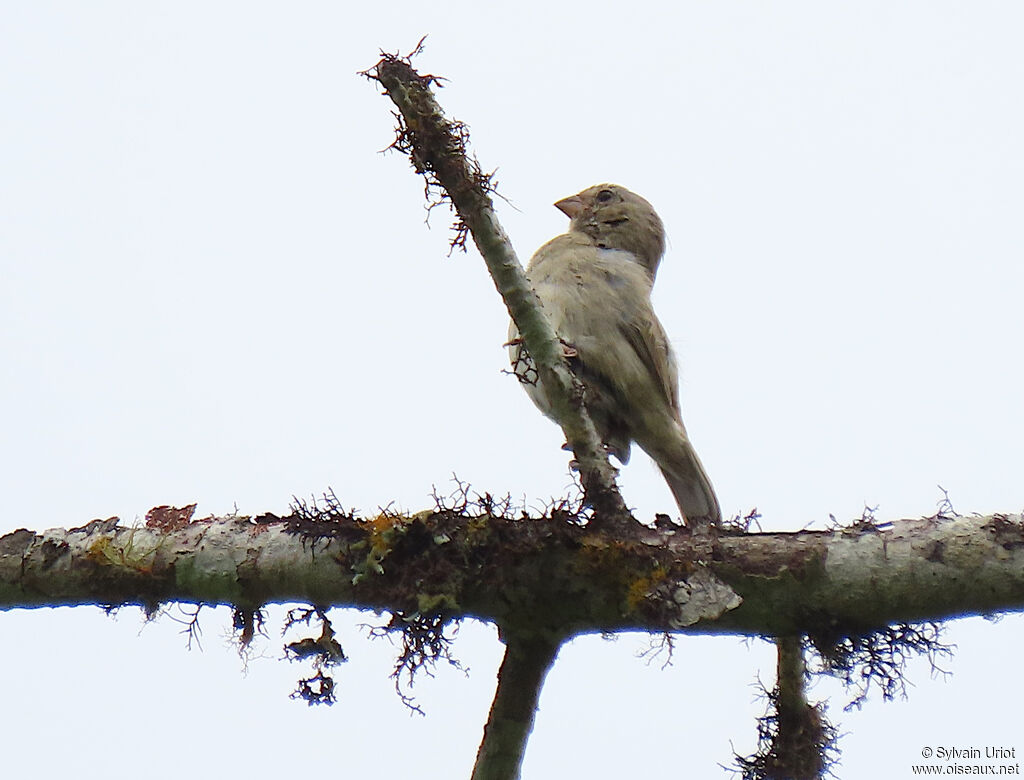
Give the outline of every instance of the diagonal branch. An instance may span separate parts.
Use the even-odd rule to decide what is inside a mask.
[[[490,178],[466,152],[467,133],[464,124],[446,118],[430,88],[439,78],[417,73],[407,58],[387,54],[365,75],[379,82],[399,110],[398,138],[392,148],[408,153],[416,171],[427,178],[427,190],[436,189],[446,193],[458,216],[458,233],[453,245],[462,245],[468,229],[537,369],[539,380],[578,463],[587,504],[594,509],[594,526],[625,533],[635,525],[617,487],[615,470],[610,464],[600,438],[584,407],[582,386],[573,375],[563,355],[561,343],[547,319],[508,238],[497,219],[491,198],[493,188]]]
[[[498,685],[472,776],[472,780],[497,780],[501,778],[518,778],[527,740],[532,729],[538,702],[544,679],[552,665],[560,645],[560,639],[539,635],[520,634],[516,632],[505,636],[506,651],[498,676]]]

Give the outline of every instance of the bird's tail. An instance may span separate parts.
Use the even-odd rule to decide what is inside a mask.
[[[654,456],[667,482],[687,525],[691,527],[704,524],[721,525],[721,509],[710,480],[693,446],[684,435],[675,441],[667,452],[661,452]]]

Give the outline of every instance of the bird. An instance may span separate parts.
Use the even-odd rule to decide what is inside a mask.
[[[584,404],[607,450],[625,466],[634,442],[655,461],[667,482],[687,526],[720,525],[721,510],[714,488],[684,428],[678,397],[678,371],[671,345],[650,301],[653,284],[665,250],[665,232],[661,219],[648,201],[619,184],[598,184],[553,204],[570,219],[569,230],[544,244],[532,257],[525,272],[563,346],[570,368],[584,386]],[[532,401],[545,415],[554,419],[551,405],[536,382],[536,372],[512,322],[507,343],[512,367]]]

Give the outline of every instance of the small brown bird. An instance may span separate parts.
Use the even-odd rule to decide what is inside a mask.
[[[526,272],[555,331],[564,342],[572,369],[585,386],[585,405],[607,449],[623,464],[627,463],[634,440],[659,466],[688,525],[721,522],[721,511],[712,485],[686,433],[679,408],[677,367],[668,339],[653,310],[650,298],[653,282],[665,248],[664,228],[660,219],[647,200],[618,185],[601,183],[554,204],[571,219],[569,231],[551,240],[533,255]],[[517,339],[519,333],[513,323],[509,332],[510,357],[516,374],[539,410],[551,417],[551,406],[536,383],[531,381],[532,363]]]

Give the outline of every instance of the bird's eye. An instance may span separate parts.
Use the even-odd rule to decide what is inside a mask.
[[[611,226],[619,226],[625,224],[630,220],[626,217],[622,217],[603,221],[603,224]]]
[[[606,203],[612,200],[615,194],[609,189],[604,189],[599,192],[597,196],[597,201],[601,203]]]

